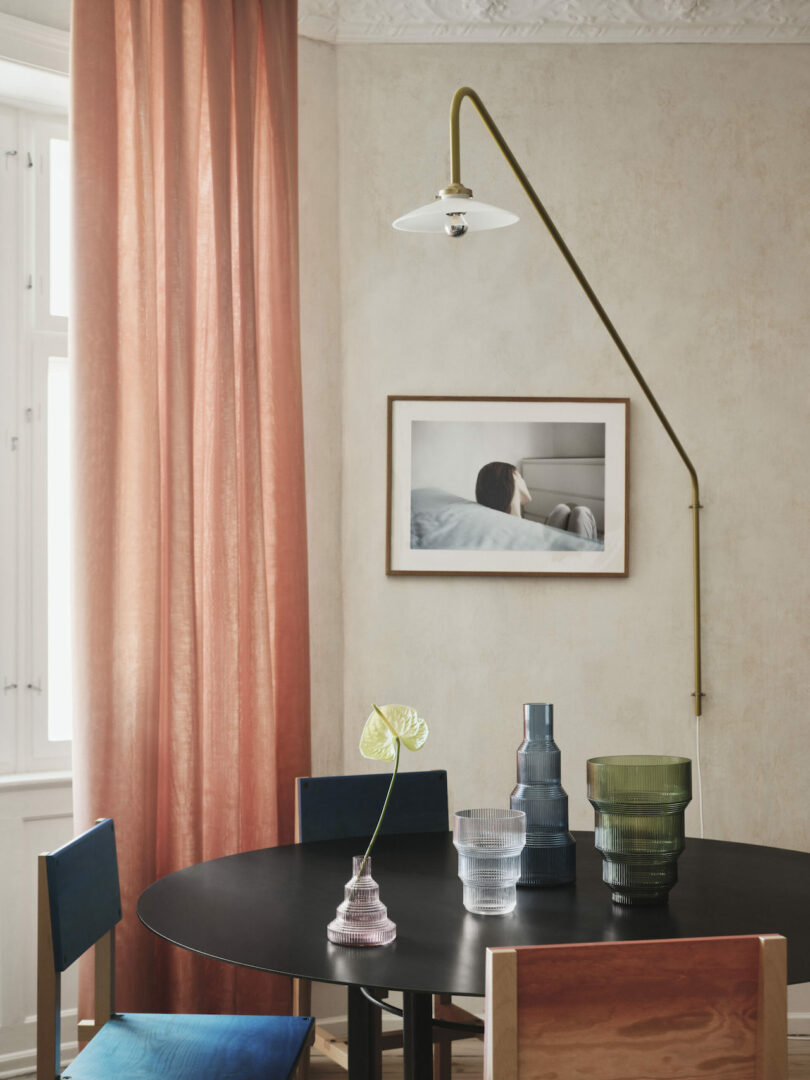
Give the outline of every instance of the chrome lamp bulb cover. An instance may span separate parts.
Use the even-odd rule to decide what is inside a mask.
[[[397,230],[422,233],[433,233],[454,236],[464,235],[468,231],[479,231],[498,228],[516,223],[520,219],[516,214],[485,203],[467,195],[439,193],[433,202],[412,211],[395,220],[392,225]]]

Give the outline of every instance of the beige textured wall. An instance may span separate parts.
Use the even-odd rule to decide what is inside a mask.
[[[301,343],[305,432],[305,463],[307,498],[312,688],[312,774],[340,774],[343,770],[342,719],[343,653],[341,562],[341,386],[339,252],[337,79],[336,52],[331,45],[299,39],[299,96]]]
[[[703,754],[706,835],[810,850],[808,703],[810,501],[806,476],[810,366],[807,362],[810,228],[810,49],[805,46],[326,46],[302,41],[302,284],[313,627],[313,733],[316,768],[352,772],[367,768],[355,747],[372,700],[415,703],[432,723],[431,739],[409,767],[447,767],[453,807],[503,803],[511,789],[524,700],[554,701],[573,827],[593,827],[584,789],[585,759],[602,752],[693,752],[689,480],[671,445],[472,110],[463,108],[463,179],[480,197],[518,211],[522,225],[456,242],[393,233],[390,220],[429,199],[447,180],[446,114],[453,91],[465,82],[480,91],[661,401],[701,474],[703,488],[705,691]],[[630,576],[625,580],[385,578],[386,394],[390,394],[630,396]],[[810,995],[805,988],[791,997],[792,1011],[810,1011]],[[699,832],[695,803],[687,815],[688,832]],[[339,1012],[338,999],[324,998],[322,1011]]]
[[[447,111],[454,88],[467,83],[482,95],[649,380],[702,476],[704,505],[705,708],[703,762],[706,835],[810,849],[808,703],[808,415],[810,367],[807,361],[810,50],[804,46],[340,46],[338,51],[343,389],[343,527],[345,767],[363,768],[355,743],[372,699],[417,704],[433,727],[417,766],[449,768],[453,806],[504,803],[511,786],[524,700],[553,701],[573,827],[593,827],[584,792],[585,759],[600,752],[664,752],[693,756],[689,482],[684,467],[469,104],[463,108],[462,179],[479,197],[518,211],[522,225],[458,241],[399,234],[389,228],[392,218],[428,200],[447,178]],[[482,578],[385,578],[386,394],[398,394],[631,396],[630,576],[625,580]],[[699,830],[694,802],[687,830]]]
[[[299,154],[301,329],[309,563],[313,775],[343,773],[343,660],[341,532],[341,458],[342,372],[340,348],[340,302],[338,162],[337,62],[334,46],[299,38]],[[343,988],[321,984],[313,984],[312,1009],[320,1019],[346,1014],[346,996]]]

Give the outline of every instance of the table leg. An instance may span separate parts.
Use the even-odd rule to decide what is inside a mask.
[[[432,1055],[433,1051],[432,1028],[432,994],[407,991],[403,993],[403,1032],[404,1080],[425,1080],[432,1076]]]
[[[362,994],[358,987],[348,985],[348,1034],[349,1080],[381,1080],[381,1059],[378,1046],[377,1028],[379,1016],[378,1011]]]

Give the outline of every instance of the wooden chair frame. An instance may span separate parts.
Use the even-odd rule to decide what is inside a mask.
[[[521,1044],[519,988],[520,953],[535,952],[539,960],[543,950],[558,949],[574,950],[613,947],[632,949],[636,946],[655,945],[678,947],[687,944],[721,942],[758,942],[756,974],[757,978],[754,1072],[749,1074],[753,1080],[787,1080],[786,940],[777,934],[733,938],[681,939],[656,942],[615,942],[562,946],[527,946],[516,948],[487,948],[485,1080],[531,1080],[538,1074],[529,1067],[521,1069],[521,1061],[526,1062],[529,1054],[520,1052]],[[604,1038],[602,1044],[594,1048],[594,1059],[588,1058],[588,1075],[597,1080],[602,1075],[594,1064],[605,1051]],[[554,1065],[565,1076],[566,1062],[558,1056]],[[683,1032],[684,1042],[700,1038],[693,1030]],[[626,1014],[623,1018],[622,1038],[627,1038]],[[730,1075],[719,1071],[706,1073],[707,1079],[712,1075]],[[650,1071],[649,1076],[664,1076],[664,1073]],[[538,1063],[537,1068],[546,1068]]]
[[[61,1007],[61,973],[55,968],[47,873],[46,852],[38,856],[37,1031],[37,1080],[52,1080],[60,1075],[61,1067],[60,1055],[61,1037],[60,1011]],[[113,927],[94,944],[94,1020],[80,1020],[78,1024],[78,1039],[80,1044],[89,1041],[113,1015],[115,1010],[115,927]]]
[[[270,1022],[274,1025],[272,1038],[278,1030],[280,1058],[250,1057],[250,1074],[255,1077],[257,1064],[264,1077],[267,1067],[293,1069],[299,1077],[314,1035],[314,1023],[308,1015],[306,1032],[300,1033],[277,1023],[291,1021],[290,1017],[169,1015],[115,1013],[115,922],[122,917],[117,885],[117,865],[115,893],[94,913],[95,921],[77,933],[69,921],[66,927],[61,917],[61,901],[52,909],[49,881],[49,861],[55,853],[45,852],[38,859],[37,968],[37,1049],[36,1080],[57,1080],[61,1075],[61,971],[92,948],[94,952],[94,1015],[92,1020],[80,1020],[78,1024],[78,1043],[87,1043],[98,1035],[109,1021],[119,1019],[129,1032],[140,1019],[145,1046],[157,1036],[157,1045],[162,1047],[160,1022],[185,1022],[185,1032],[173,1043],[166,1041],[165,1046],[171,1051],[178,1048],[195,1076],[200,1074],[201,1062],[193,1058],[189,1061],[189,1024],[195,1025],[197,1033],[207,1026],[210,1039],[212,1021],[217,1042],[198,1041],[199,1052],[208,1062],[215,1047],[239,1054],[239,1043],[233,1041],[234,1030],[246,1045],[262,1047],[260,1052],[264,1056]],[[83,1075],[106,1076],[106,1056],[112,1047],[120,1046],[119,1031],[111,1033],[109,1029],[89,1051],[91,1062],[82,1054]],[[155,1075],[177,1075],[165,1058],[156,1057],[153,1052]],[[83,846],[84,857],[96,866],[97,853]],[[95,825],[108,825],[112,837],[112,820],[100,818]],[[230,1075],[232,1060],[217,1063]],[[131,1067],[132,1062],[119,1059],[115,1067]],[[128,1071],[118,1071],[115,1075],[128,1075]],[[220,1022],[228,1022],[227,1031]],[[107,897],[102,889],[97,895]]]

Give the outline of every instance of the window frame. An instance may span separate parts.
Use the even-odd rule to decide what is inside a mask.
[[[50,315],[50,139],[68,137],[67,116],[4,101],[0,103],[0,127],[4,144],[0,149],[1,222],[10,226],[8,243],[0,246],[0,318],[9,329],[0,343],[0,377],[5,407],[0,410],[4,462],[0,484],[4,525],[0,542],[0,581],[11,602],[0,605],[0,718],[0,774],[44,772],[70,769],[71,742],[48,740],[47,459],[47,381],[49,357],[67,357],[67,317]]]
[[[20,638],[17,615],[20,604],[19,554],[20,550],[19,522],[20,480],[18,463],[21,446],[17,431],[20,399],[18,353],[20,310],[17,294],[22,278],[21,254],[22,212],[20,201],[19,169],[13,167],[7,150],[21,146],[19,111],[0,102],[0,231],[7,241],[0,249],[0,323],[4,328],[0,343],[0,378],[4,391],[0,396],[0,428],[2,432],[3,466],[0,473],[0,590],[3,600],[0,623],[0,772],[18,772],[17,747],[20,724],[18,718],[20,693],[18,673],[21,669]]]

